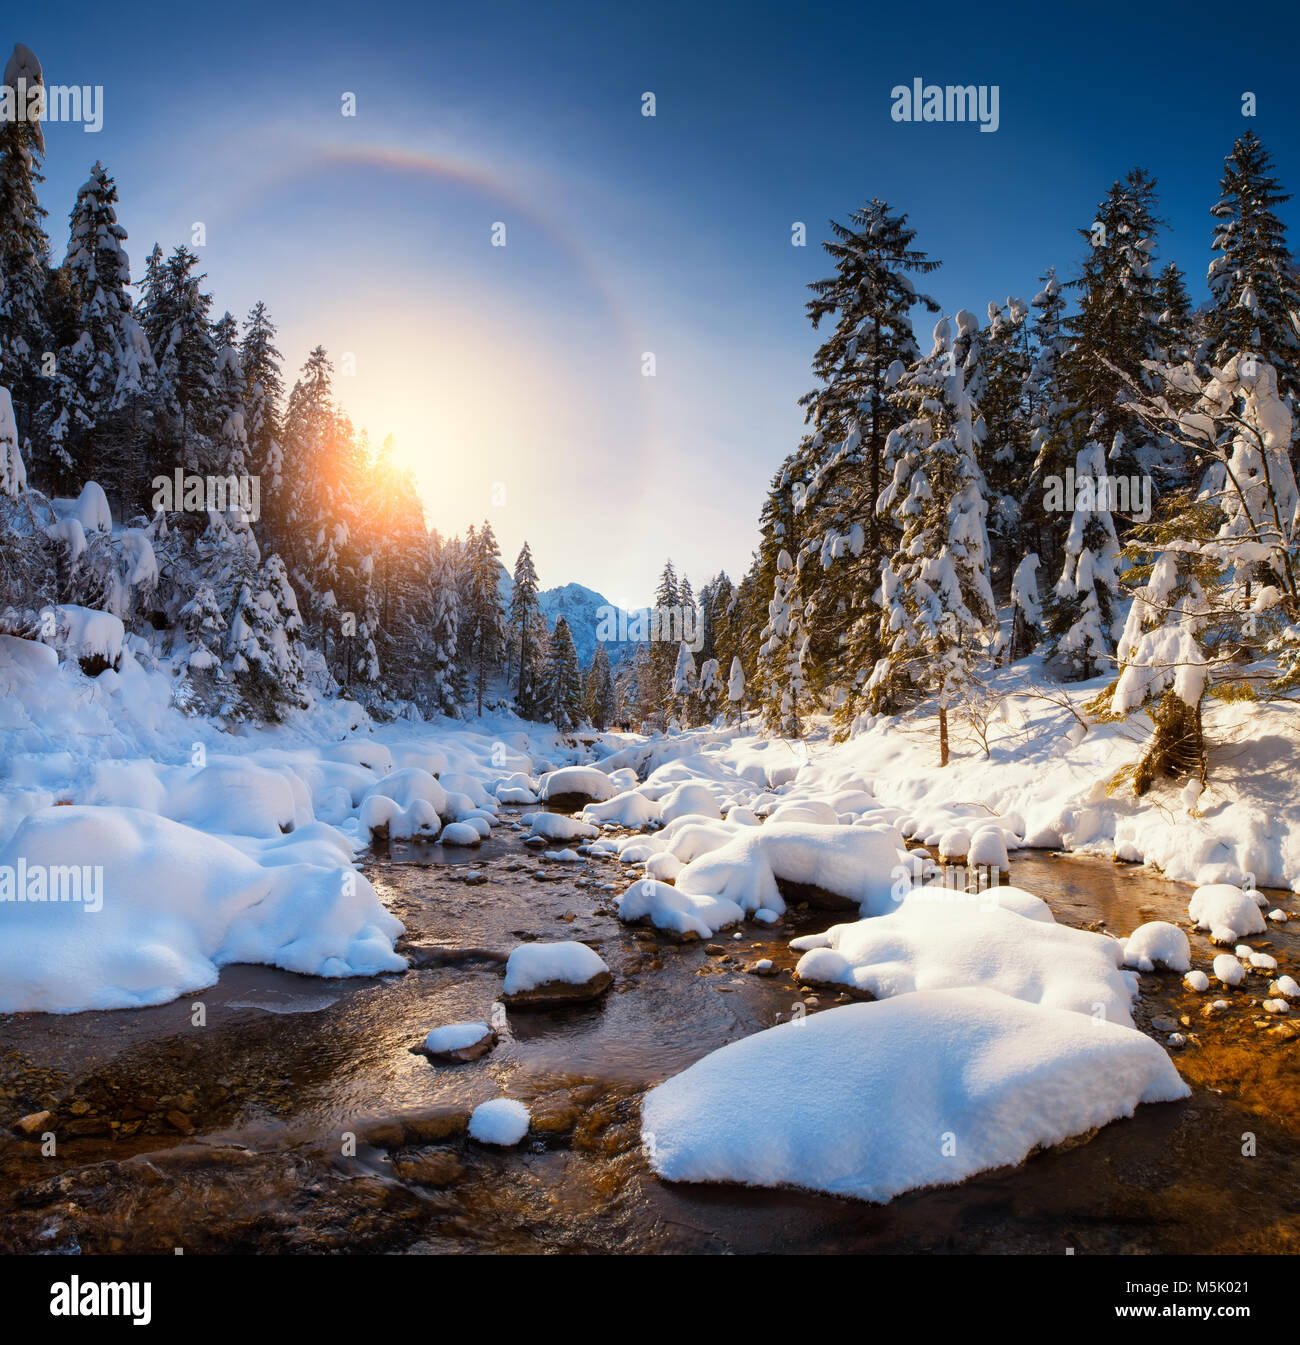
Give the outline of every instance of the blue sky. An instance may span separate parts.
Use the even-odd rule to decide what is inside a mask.
[[[1038,4],[743,6],[560,4],[254,4],[234,0],[217,7],[44,5],[9,27],[41,57],[47,82],[104,85],[104,130],[48,126],[43,198],[58,259],[76,189],[97,157],[117,179],[135,274],[155,239],[169,249],[202,220],[208,239],[199,252],[219,312],[265,300],[279,326],[289,382],[314,343],[356,358],[356,376],[338,378],[339,400],[376,442],[389,432],[418,479],[431,524],[448,533],[489,516],[509,564],[526,536],[545,586],[578,580],[627,605],[644,601],[667,554],[698,583],[723,566],[736,578],[747,563],[768,478],[797,440],[815,337],[803,314],[807,282],[824,274],[825,223],[876,195],[909,214],[919,245],[944,264],[927,285],[946,311],[1032,294],[1046,265],[1073,275],[1084,250],[1079,235],[1111,181],[1137,163],[1156,175],[1165,219],[1159,255],[1187,271],[1194,299],[1203,298],[1213,204],[1224,154],[1249,125],[1264,139],[1284,185],[1300,190],[1294,57],[1300,24],[1291,5],[1261,3],[1241,10],[1243,29],[1211,5],[1101,5],[1052,10]],[[968,124],[897,124],[890,119],[890,89],[913,80],[999,86],[1000,129],[989,135]],[[792,222],[807,223],[808,247],[791,247]],[[1256,93],[1258,116],[1241,117],[1242,92]],[[357,94],[357,117],[340,115],[344,91]],[[643,92],[656,94],[656,117],[641,116]],[[490,246],[494,223],[506,224],[506,247]],[[654,352],[656,377],[642,377],[643,353]]]

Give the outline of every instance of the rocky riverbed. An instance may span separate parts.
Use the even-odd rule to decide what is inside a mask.
[[[760,1252],[764,1251],[1271,1252],[1300,1250],[1300,1049],[1292,1023],[1262,1013],[1268,978],[1197,996],[1172,972],[1143,975],[1137,1025],[1165,1040],[1171,1023],[1188,1039],[1175,1061],[1195,1092],[1187,1102],[1142,1108],[1134,1118],[953,1188],[914,1192],[881,1207],[800,1192],[666,1186],[650,1173],[640,1146],[639,1109],[645,1090],[717,1047],[801,1012],[820,1012],[837,998],[796,984],[790,938],[827,927],[836,917],[795,908],[778,924],[684,945],[617,921],[613,898],[637,876],[610,859],[557,863],[524,848],[515,833],[499,829],[478,853],[396,845],[365,868],[380,897],[407,925],[408,974],[347,982],[301,977],[262,967],[230,966],[216,986],[156,1009],[0,1018],[0,1250],[53,1252],[458,1251]],[[601,953],[615,980],[601,1000],[543,1012],[496,1012],[498,1042],[477,1060],[441,1065],[411,1051],[432,1027],[462,1021],[493,1021],[509,950],[532,939],[583,941]],[[1123,934],[1150,918],[1184,922],[1188,890],[1143,870],[1096,860],[1023,852],[1013,857],[1011,881],[1046,898],[1060,922]],[[498,1095],[523,1100],[533,1122],[521,1146],[498,1150],[467,1137],[471,1108]],[[1294,975],[1300,959],[1300,924],[1288,923],[1247,941]],[[1194,964],[1207,967],[1213,950],[1204,935],[1191,933]]]

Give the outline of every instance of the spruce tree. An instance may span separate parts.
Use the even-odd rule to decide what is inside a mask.
[[[53,346],[44,311],[44,294],[48,264],[48,244],[42,222],[46,215],[37,198],[36,187],[43,179],[40,171],[44,150],[44,139],[39,119],[14,117],[0,121],[0,384],[10,389],[21,447],[32,433],[37,411],[48,395],[43,381],[42,358]],[[23,80],[29,92],[44,80],[39,62],[29,49],[18,42],[4,70],[4,85],[16,92]],[[45,481],[43,465],[33,475]]]
[[[1216,255],[1209,267],[1208,282],[1213,302],[1206,316],[1206,361],[1219,370],[1237,355],[1251,355],[1273,367],[1282,396],[1300,394],[1300,335],[1296,327],[1300,298],[1295,265],[1286,243],[1286,231],[1275,209],[1291,199],[1270,172],[1272,159],[1252,129],[1241,136],[1226,159],[1220,197],[1211,211],[1216,221],[1212,246]]]
[[[913,246],[915,232],[879,198],[851,214],[846,225],[831,221],[832,239],[823,246],[836,265],[834,275],[809,285],[814,295],[806,309],[815,330],[828,318],[835,324],[812,359],[818,386],[801,399],[809,429],[788,475],[790,522],[799,517],[799,537],[789,527],[766,562],[769,566],[781,548],[816,559],[816,567],[804,566],[811,643],[807,669],[820,689],[852,682],[855,670],[875,659],[875,621],[867,620],[882,558],[892,539],[881,533],[885,523],[874,507],[886,477],[884,454],[887,436],[898,420],[888,393],[897,372],[918,356],[910,315],[915,306],[937,313],[937,302],[916,290],[910,276],[931,274],[939,265]],[[760,583],[767,595],[773,593],[774,574],[769,568]]]
[[[473,534],[467,556],[466,601],[462,609],[459,639],[462,651],[473,674],[478,716],[482,715],[484,698],[490,676],[498,669],[505,649],[506,621],[500,594],[499,572],[500,552],[490,523],[485,519],[481,528]]]
[[[935,326],[933,351],[902,378],[895,394],[900,409],[912,416],[891,433],[887,448],[893,477],[881,495],[880,510],[894,520],[900,538],[892,556],[883,564],[877,602],[882,611],[881,642],[888,648],[873,670],[870,687],[878,708],[894,708],[910,690],[935,694],[939,722],[940,764],[947,765],[949,752],[948,713],[970,685],[973,659],[992,638],[996,610],[988,577],[987,505],[983,478],[976,456],[975,420],[979,411],[966,391],[964,375],[955,360],[951,323],[945,318]]]
[[[604,643],[598,641],[593,656],[591,666],[587,674],[584,693],[585,716],[595,728],[603,732],[610,726],[614,719],[616,711],[614,683],[608,653]]]
[[[516,561],[513,576],[513,585],[509,613],[509,624],[513,643],[517,651],[515,672],[516,710],[523,719],[535,719],[539,709],[542,652],[533,643],[534,628],[540,611],[538,600],[538,580],[529,545],[525,541]]]
[[[564,733],[576,727],[583,721],[583,684],[576,651],[569,626],[563,615],[557,616],[548,651],[548,670],[545,705],[548,720]]]

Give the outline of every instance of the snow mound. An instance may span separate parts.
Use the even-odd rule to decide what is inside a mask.
[[[908,902],[892,914],[834,926],[823,935],[794,941],[799,948],[807,948],[795,971],[802,981],[845,986],[880,1000],[919,991],[982,986],[1026,1002],[1098,1016],[1131,1028],[1130,1006],[1136,990],[1136,976],[1120,969],[1121,945],[1107,936],[1030,919],[1000,908],[984,909],[972,902]]]
[[[757,828],[746,828],[725,845],[689,863],[677,878],[677,889],[688,893],[726,897],[749,913],[762,907],[783,914],[785,907],[778,882],[794,883],[826,892],[858,906],[863,914],[878,914],[894,908],[899,852],[887,833],[856,827],[769,823]]]
[[[82,867],[82,901],[0,901],[0,1012],[68,1012],[159,1004],[215,983],[221,966],[237,962],[266,964],[303,974],[337,977],[406,970],[406,962],[392,948],[403,926],[379,901],[365,877],[346,866],[327,867],[269,853],[265,866],[227,842],[135,808],[70,806],[43,809],[27,816],[0,854],[0,898],[5,871]],[[99,910],[84,895],[93,887],[99,889]]]
[[[598,802],[607,801],[619,791],[609,775],[593,767],[569,766],[545,774],[541,780],[537,792],[542,801],[571,796],[578,796]]]
[[[715,932],[744,920],[744,913],[737,904],[727,899],[689,894],[652,877],[637,882],[617,899],[619,918],[628,924],[647,920],[656,928],[680,935],[694,935],[702,939],[711,938]]]
[[[469,822],[453,822],[448,824],[441,830],[439,841],[443,846],[466,847],[471,847],[479,845],[483,838],[478,829]]]
[[[598,829],[589,824],[564,814],[541,812],[532,815],[531,835],[553,841],[564,841],[580,839],[595,839],[599,834]]]
[[[1198,929],[1210,931],[1212,941],[1219,943],[1234,943],[1244,935],[1266,932],[1266,924],[1254,899],[1240,888],[1229,884],[1218,883],[1197,887],[1188,906],[1188,914],[1195,922]]]
[[[1175,972],[1188,972],[1191,966],[1189,940],[1183,930],[1168,922],[1152,921],[1139,926],[1128,939],[1124,948],[1124,964],[1143,972],[1149,972],[1160,966]]]
[[[699,816],[716,820],[721,818],[721,812],[713,792],[707,785],[695,783],[681,785],[670,791],[660,801],[662,819],[666,824],[684,816]]]
[[[953,904],[974,906],[984,910],[1000,908],[1034,921],[1050,924],[1055,923],[1050,907],[1040,898],[1024,889],[1011,885],[994,885],[973,893],[934,882],[913,890],[904,896],[902,906],[913,906],[931,903],[947,905]]]
[[[604,802],[586,805],[581,816],[584,820],[598,825],[609,823],[625,827],[631,830],[642,830],[662,820],[661,805],[634,789],[618,794]]]
[[[1021,1162],[1035,1147],[1050,1146],[1134,1112],[1140,1103],[1178,1100],[1190,1094],[1162,1047],[1137,1031],[1063,1010],[1038,1007],[985,988],[917,992],[884,1002],[846,1006],[772,1028],[719,1049],[651,1091],[643,1104],[642,1133],[653,1170],[670,1181],[739,1182],[762,1187],[795,1186],[882,1203],[907,1190],[960,1182],[980,1171]]]

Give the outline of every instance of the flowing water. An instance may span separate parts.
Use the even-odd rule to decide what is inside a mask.
[[[1209,1018],[1174,974],[1144,975],[1136,1020],[1185,1015],[1191,1044],[1175,1058],[1195,1092],[1187,1102],[1149,1107],[1090,1136],[954,1187],[912,1193],[881,1207],[801,1192],[664,1184],[650,1172],[640,1148],[639,1109],[645,1090],[717,1047],[787,1018],[801,996],[788,940],[835,922],[826,912],[794,910],[777,926],[685,945],[618,923],[612,898],[636,876],[608,859],[565,864],[538,858],[502,828],[475,854],[396,845],[365,869],[381,899],[404,920],[415,969],[401,976],[334,982],[245,965],[226,968],[216,986],[157,1009],[0,1018],[0,1122],[49,1109],[56,1152],[7,1131],[0,1140],[0,1251],[608,1251],[612,1252],[1125,1251],[1300,1251],[1300,1046],[1254,1006],[1267,982],[1224,995],[1232,1007]],[[599,1003],[543,1013],[509,1013],[494,1050],[466,1065],[435,1065],[408,1049],[439,1023],[491,1018],[509,950],[528,939],[578,939],[597,948],[615,974],[614,989]],[[1149,918],[1184,919],[1189,890],[1143,870],[1098,860],[1027,853],[1013,857],[1012,881],[1046,898],[1060,922],[1123,933]],[[494,1151],[466,1138],[464,1122],[473,1105],[503,1093],[528,1103],[534,1124],[520,1148]],[[1294,974],[1300,955],[1294,923],[1250,941]],[[766,978],[745,970],[757,958],[771,958],[778,974]],[[1211,946],[1193,934],[1194,961],[1205,966]]]

